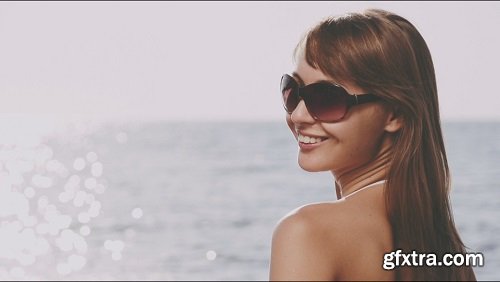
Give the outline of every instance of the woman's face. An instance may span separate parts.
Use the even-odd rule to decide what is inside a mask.
[[[336,174],[351,170],[368,162],[374,158],[379,151],[389,114],[380,103],[367,103],[351,107],[348,112],[342,120],[331,123],[316,121],[307,110],[302,99],[292,114],[287,114],[286,121],[297,141],[299,135],[322,137],[327,139],[309,148],[301,147],[299,151],[298,162],[300,167],[307,171],[325,171],[330,170]],[[356,94],[367,93],[367,91],[351,83],[343,81],[337,81],[333,78],[327,76],[319,70],[312,68],[305,60],[304,56],[299,56],[294,74],[296,80],[306,85],[322,80],[328,80],[343,86],[349,94]]]

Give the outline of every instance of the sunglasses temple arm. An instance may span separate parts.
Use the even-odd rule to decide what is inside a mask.
[[[369,102],[373,102],[381,99],[379,97],[372,94],[368,94],[356,95],[355,94],[350,97],[349,98],[349,104],[352,105],[356,105],[365,103]],[[353,96],[355,97],[352,97]]]

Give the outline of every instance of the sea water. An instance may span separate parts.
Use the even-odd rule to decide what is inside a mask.
[[[329,172],[311,173],[301,170],[297,163],[297,145],[284,122],[125,122],[119,123],[95,123],[91,125],[70,125],[41,139],[37,144],[0,144],[0,190],[2,201],[0,209],[0,279],[35,279],[68,280],[80,279],[105,280],[267,280],[272,232],[279,219],[295,208],[308,203],[336,200],[332,176]],[[470,252],[483,252],[486,266],[474,268],[479,280],[500,279],[500,123],[449,122],[444,124],[444,133],[453,186],[451,197],[456,224],[463,240]]]

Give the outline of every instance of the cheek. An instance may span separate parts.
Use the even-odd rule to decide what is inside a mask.
[[[383,131],[375,126],[371,127],[367,126],[358,126],[359,129],[353,131],[348,134],[344,135],[341,141],[345,148],[348,152],[349,158],[356,162],[360,162],[363,163],[373,158],[373,156],[377,154],[378,148],[379,147]]]
[[[286,114],[286,120],[287,124],[295,138],[297,138],[297,134],[295,129],[295,125],[293,123],[291,119],[291,115],[290,114]]]
[[[350,167],[356,167],[370,160],[377,154],[377,150],[381,137],[382,130],[376,126],[370,126],[366,123],[344,124],[338,124],[330,128],[332,139],[329,144],[328,148],[324,148],[329,152],[323,157],[326,158],[333,168]]]

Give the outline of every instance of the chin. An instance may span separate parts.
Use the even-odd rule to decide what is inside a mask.
[[[303,160],[299,158],[298,165],[304,170],[308,172],[316,172],[329,171],[330,169],[329,167],[317,161],[309,160]]]

